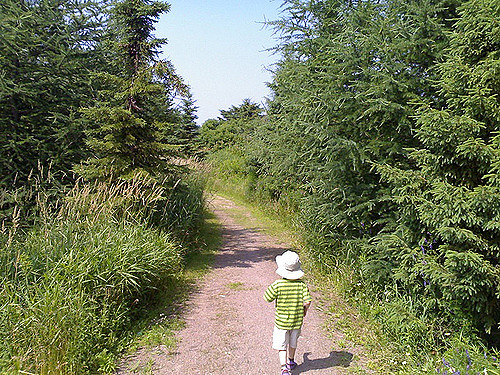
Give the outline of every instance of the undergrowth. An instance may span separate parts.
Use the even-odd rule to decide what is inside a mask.
[[[113,373],[119,353],[126,347],[138,319],[147,315],[153,306],[158,306],[176,290],[186,259],[191,253],[187,235],[194,243],[203,205],[200,189],[193,183],[189,188],[182,180],[175,184],[155,181],[145,176],[137,176],[133,180],[114,183],[77,184],[62,200],[51,202],[44,199],[44,191],[38,192],[37,206],[38,218],[33,226],[21,229],[14,220],[2,228],[0,235],[0,373],[66,374]],[[188,216],[185,210],[195,208]],[[173,226],[182,230],[173,231]]]

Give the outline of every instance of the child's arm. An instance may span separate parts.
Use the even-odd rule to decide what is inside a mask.
[[[303,287],[304,287],[303,292],[303,301],[304,317],[305,317],[309,308],[311,304],[312,298],[310,294],[309,290],[306,284],[304,282]]]
[[[305,317],[309,308],[311,304],[311,301],[307,301],[309,302],[304,303],[303,307],[304,309],[304,317]]]
[[[267,288],[264,294],[264,300],[268,302],[270,302],[274,301],[277,297],[277,293],[275,287],[275,283],[273,283]]]

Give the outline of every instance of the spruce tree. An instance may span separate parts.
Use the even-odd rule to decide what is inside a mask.
[[[111,24],[114,28],[117,39],[113,44],[115,73],[100,73],[97,77],[102,87],[97,105],[83,110],[85,118],[92,127],[89,131],[88,144],[94,155],[86,164],[75,168],[85,177],[101,179],[114,178],[126,178],[140,170],[153,175],[165,173],[175,168],[168,160],[177,153],[176,147],[165,142],[166,136],[175,129],[178,117],[173,109],[173,98],[177,92],[186,93],[187,89],[169,61],[159,60],[159,47],[165,43],[164,39],[155,38],[152,33],[160,15],[170,9],[170,5],[160,1],[136,0],[123,0],[114,5],[111,15]]]
[[[236,119],[243,120],[248,120],[262,115],[263,110],[259,104],[253,103],[249,98],[243,100],[242,104],[238,106],[232,106],[227,110],[221,110],[220,113],[221,114],[220,118],[225,121],[230,120]]]
[[[31,173],[36,173],[40,164],[46,168],[52,165],[52,172],[67,182],[73,164],[81,160],[84,155],[84,138],[78,112],[79,107],[87,104],[92,100],[93,89],[89,83],[90,72],[102,61],[98,46],[102,27],[106,18],[100,15],[104,2],[81,0],[67,2],[56,0],[5,0],[0,3],[0,187],[10,189],[24,185]]]
[[[413,150],[410,155],[416,169],[407,169],[385,166],[378,167],[384,178],[394,184],[394,201],[399,209],[398,225],[379,239],[376,253],[372,257],[372,262],[378,263],[383,260],[391,275],[409,291],[422,297],[426,311],[470,319],[487,332],[498,329],[500,318],[500,273],[499,269],[500,239],[499,131],[500,125],[500,0],[470,0],[460,8],[460,17],[452,34],[445,60],[439,66],[439,96],[444,102],[443,108],[427,103],[421,107],[418,117],[416,134],[422,146]]]
[[[413,132],[415,111],[411,103],[421,97],[436,98],[435,90],[430,84],[435,77],[434,66],[446,41],[447,19],[453,15],[454,1],[440,1],[424,0],[358,1],[327,0],[323,1],[286,1],[288,15],[274,24],[282,35],[279,50],[285,56],[279,65],[271,86],[274,90],[271,116],[277,135],[269,153],[278,161],[264,160],[260,173],[273,175],[284,190],[286,180],[292,190],[296,184],[302,192],[301,204],[302,222],[321,242],[322,251],[329,256],[333,253],[339,258],[362,256],[370,239],[392,220],[392,202],[388,200],[388,187],[373,170],[373,163],[408,164],[405,148],[415,146],[417,142]]]
[[[180,109],[181,122],[179,139],[182,145],[182,153],[186,156],[192,156],[196,151],[196,144],[197,138],[199,134],[199,127],[196,122],[198,117],[196,113],[198,108],[195,104],[195,101],[191,93],[188,93],[185,98],[182,99]]]

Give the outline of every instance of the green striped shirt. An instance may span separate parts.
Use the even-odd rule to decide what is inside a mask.
[[[286,330],[297,329],[301,328],[303,320],[304,310],[304,303],[310,302],[312,299],[307,286],[303,280],[297,280],[279,279],[272,283],[265,292],[264,299],[268,302],[276,301],[275,322],[276,327]]]

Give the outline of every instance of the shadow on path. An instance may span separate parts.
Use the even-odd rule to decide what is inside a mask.
[[[257,241],[263,234],[247,229],[225,229],[223,232],[223,250],[216,255],[216,260],[213,265],[214,269],[227,267],[250,268],[261,262],[270,261],[274,260],[277,255],[281,254],[289,248],[277,246],[271,246],[267,243]]]
[[[309,359],[309,355],[312,353],[307,352],[303,354],[303,362],[297,366],[297,367],[293,372],[294,375],[306,373],[310,370],[315,370],[326,369],[334,367],[349,367],[353,358],[353,354],[345,351],[332,351],[329,356],[325,358]]]

